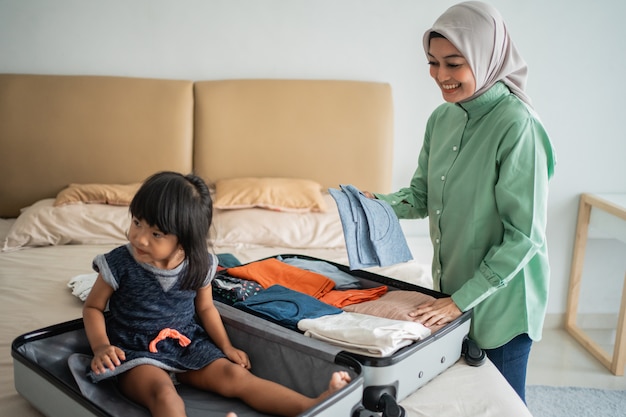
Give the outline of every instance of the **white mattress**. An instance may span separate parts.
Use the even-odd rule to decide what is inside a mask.
[[[117,245],[66,245],[24,249],[14,252],[0,253],[0,348],[3,352],[0,361],[0,416],[42,417],[41,413],[35,409],[14,390],[12,360],[10,354],[11,342],[21,334],[50,325],[81,317],[82,302],[72,294],[67,284],[70,279],[77,275],[91,272],[91,261],[95,255],[111,249]],[[531,416],[527,409],[490,362],[479,368],[468,367],[462,360],[402,402],[409,416],[430,416],[437,417],[456,416]],[[399,279],[425,286],[431,286],[428,265],[421,262],[429,257],[427,239],[409,239],[410,245],[418,256],[419,261],[374,271]],[[321,249],[302,251],[285,248],[250,248],[232,246],[215,248],[215,253],[231,253],[244,262],[282,253],[301,253],[346,264],[347,256],[343,249]],[[0,242],[6,234],[13,220],[0,219]]]

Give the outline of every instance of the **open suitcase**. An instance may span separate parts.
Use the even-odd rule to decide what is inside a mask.
[[[468,337],[471,319],[471,310],[464,313],[458,318],[430,336],[401,349],[390,356],[377,357],[347,352],[341,352],[355,359],[360,363],[364,380],[362,403],[363,407],[361,416],[369,416],[374,412],[382,412],[382,416],[402,415],[403,411],[396,404],[452,365],[463,355],[469,365],[478,366],[484,362],[485,354]],[[350,270],[348,266],[304,255],[285,254],[275,256],[283,259],[295,257],[315,261],[323,261],[357,278],[363,287],[369,288],[385,284],[391,291],[395,290],[414,291],[429,295],[436,298],[446,297],[446,294],[363,270]]]
[[[112,382],[105,381],[95,384],[86,378],[86,370],[90,359],[91,351],[85,335],[82,318],[25,334],[15,339],[12,345],[15,385],[17,391],[42,413],[50,417],[150,417],[147,410],[125,399]],[[225,326],[233,343],[248,353],[255,374],[273,380],[310,396],[315,396],[325,390],[330,376],[334,371],[341,370],[348,371],[352,378],[351,383],[302,415],[331,417],[352,415],[359,412],[363,383],[360,364],[355,360],[322,343],[305,338],[279,326],[218,303]],[[251,409],[240,401],[227,398],[179,385],[179,393],[185,400],[188,417],[224,417],[228,411],[235,411],[239,417],[266,416]]]
[[[315,396],[326,389],[329,376],[336,370],[349,371],[353,382],[301,416],[352,416],[367,417],[381,414],[388,417],[404,415],[397,403],[456,362],[467,349],[471,313],[467,312],[457,319],[432,335],[403,348],[388,357],[372,357],[346,352],[339,347],[304,335],[223,303],[215,301],[233,344],[249,354],[255,374],[282,384],[310,396]],[[91,353],[81,319],[26,333],[14,340],[12,347],[16,390],[41,412],[50,417],[98,416],[103,417],[149,417],[148,411],[127,400],[111,382],[91,383],[85,375]],[[179,392],[186,402],[188,416],[222,417],[229,411],[235,411],[239,417],[264,416],[237,400],[233,400],[179,385]],[[362,270],[350,271],[346,266],[328,262],[357,278],[366,287],[385,285],[391,290],[418,291],[439,298],[445,294]],[[312,260],[319,259],[298,255],[279,255],[284,258],[295,256]]]

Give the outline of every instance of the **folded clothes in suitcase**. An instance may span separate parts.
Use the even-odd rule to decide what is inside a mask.
[[[128,400],[119,392],[114,382],[104,381],[95,384],[88,380],[86,374],[92,355],[84,330],[82,318],[24,334],[15,339],[12,345],[12,356],[14,360],[14,376],[16,390],[45,415],[51,417],[150,417],[147,410]],[[358,415],[363,387],[362,367],[355,359],[341,353],[339,349],[331,347],[324,343],[311,340],[284,328],[221,303],[216,302],[229,335],[234,345],[248,352],[252,365],[252,372],[262,377],[280,383],[309,396],[316,396],[325,391],[331,374],[336,371],[348,371],[353,380],[345,387],[301,415],[332,417]],[[239,417],[266,416],[248,407],[240,401],[197,390],[181,384],[176,387],[185,402],[187,413],[190,417],[224,417],[228,411],[235,411]]]
[[[272,306],[266,293],[270,291],[280,295],[285,293],[282,287],[292,288],[322,302],[341,306],[340,311],[350,311],[354,314],[369,313],[383,300],[409,293],[437,298],[446,297],[443,293],[418,286],[363,270],[350,270],[347,266],[309,256],[285,254],[225,269],[221,274],[221,280],[244,279],[239,282],[229,282],[220,288],[220,278],[214,280],[214,297],[251,314],[279,324],[299,334],[312,335],[312,342],[322,339],[331,345],[338,347],[361,364],[364,378],[363,405],[370,411],[383,411],[387,401],[398,402],[422,386],[456,362],[472,345],[467,336],[470,328],[471,312],[466,312],[452,322],[427,334],[421,334],[413,327],[409,328],[403,327],[418,324],[408,320],[408,312],[414,309],[415,305],[404,304],[405,321],[397,320],[392,326],[403,342],[389,349],[375,346],[356,346],[357,335],[361,338],[358,343],[367,343],[367,333],[353,331],[359,324],[352,317],[331,313],[316,319],[305,317],[309,308],[316,315],[315,305],[307,305],[297,299],[302,296],[289,299],[289,295],[283,295],[277,306]],[[327,282],[313,275],[297,277],[292,281],[291,274],[282,274],[274,259],[305,270],[308,262],[316,264],[309,272],[321,267],[320,275],[330,277],[336,286],[342,286],[338,291],[329,291]],[[342,329],[346,330],[341,341],[317,334],[309,327],[313,322],[325,320],[341,328],[340,320],[346,320]],[[379,292],[382,287],[384,295],[364,303],[343,302],[341,290],[350,296]],[[269,273],[258,266],[262,263],[269,263]],[[480,359],[482,352],[471,349],[471,353]],[[475,365],[480,364],[480,360],[467,363]],[[259,301],[259,296],[267,299]]]

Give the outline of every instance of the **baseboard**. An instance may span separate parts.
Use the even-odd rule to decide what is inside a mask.
[[[576,322],[579,327],[585,329],[616,329],[618,318],[617,314],[605,313],[589,313],[587,314],[578,314]],[[547,314],[545,318],[544,325],[544,329],[561,329],[565,327],[565,313],[554,313],[552,314]]]

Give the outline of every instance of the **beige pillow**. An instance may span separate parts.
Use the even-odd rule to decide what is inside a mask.
[[[324,202],[329,208],[326,212],[311,212],[305,213],[281,212],[257,208],[234,210],[225,210],[215,209],[211,231],[211,240],[215,246],[247,245],[252,246],[267,246],[289,248],[340,248],[345,247],[342,225],[336,205],[330,194],[324,194],[322,198]]]
[[[255,207],[279,211],[294,212],[320,212],[326,210],[326,206],[321,190],[321,185],[315,181],[303,179],[279,178],[264,177],[266,178],[247,177],[245,178],[238,178],[218,180],[215,184],[215,190],[214,207],[220,209],[239,209]]]
[[[55,199],[44,199],[24,209],[11,227],[2,245],[2,251],[13,251],[24,247],[72,244],[121,244],[127,242],[126,235],[130,222],[130,216],[128,207],[102,204],[70,204],[57,207],[53,205]]]
[[[54,206],[58,206],[80,202],[84,203],[107,204],[111,205],[128,206],[141,185],[141,183],[135,183],[126,185],[116,184],[71,184],[66,188],[57,194]]]

